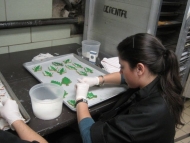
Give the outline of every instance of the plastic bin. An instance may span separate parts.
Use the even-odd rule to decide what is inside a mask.
[[[96,57],[98,57],[99,50],[100,46],[100,42],[93,40],[83,40],[82,43],[82,56],[85,58],[89,59],[90,51],[95,51],[97,53]]]
[[[49,120],[53,119],[57,117],[61,114],[62,110],[62,107],[64,90],[61,86],[55,85],[51,83],[42,83],[34,86],[30,89],[29,94],[31,99],[33,112],[36,117],[43,120]]]

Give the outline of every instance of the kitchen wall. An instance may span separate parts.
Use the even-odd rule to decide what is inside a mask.
[[[82,36],[83,35],[71,35],[70,33],[71,29],[69,24],[65,25],[54,25],[48,26],[30,27],[23,28],[7,29],[0,29],[0,54],[20,51],[33,49],[38,48],[48,47],[52,46],[61,45],[72,43],[76,43],[81,44]],[[52,18],[52,0],[0,0],[0,21],[11,21],[18,20],[37,19]]]

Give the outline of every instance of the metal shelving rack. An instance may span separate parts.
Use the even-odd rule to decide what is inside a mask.
[[[162,0],[162,4],[160,12],[159,22],[158,23],[156,35],[162,42],[167,49],[173,50],[176,54],[179,62],[180,68],[180,73],[182,86],[185,87],[189,73],[190,65],[190,18],[188,17],[190,2],[190,0]]]
[[[190,0],[188,0],[186,7],[186,9],[183,20],[179,36],[177,44],[176,50],[175,52],[178,58],[180,66],[180,72],[182,85],[185,86],[189,74],[190,64],[190,17],[187,15],[189,14]]]

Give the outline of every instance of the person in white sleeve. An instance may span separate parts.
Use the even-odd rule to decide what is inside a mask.
[[[9,99],[4,102],[3,103],[3,107],[0,108],[0,117],[4,118],[8,123],[11,127],[11,129],[15,130],[17,133],[19,137],[16,136],[7,131],[4,131],[0,130],[0,142],[3,143],[48,143],[45,139],[38,134],[27,125],[24,123],[24,119],[23,119],[19,110],[18,105],[14,100]]]

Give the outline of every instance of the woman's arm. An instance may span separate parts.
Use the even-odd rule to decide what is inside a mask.
[[[89,84],[90,87],[97,85],[106,84],[111,84],[120,85],[122,83],[122,79],[123,79],[121,74],[118,72],[114,73],[108,74],[107,75],[103,75],[96,77],[84,77],[80,79],[79,77],[78,81],[81,83],[85,83]]]
[[[3,103],[3,107],[0,108],[0,116],[4,118],[9,124],[11,127],[15,129],[21,139],[29,141],[37,141],[41,143],[47,143],[47,142],[44,138],[39,135],[28,126],[25,124],[19,110],[18,105],[14,100],[9,99]]]
[[[121,83],[121,73],[120,72],[116,72],[114,73],[109,74],[102,76],[104,77],[99,76],[98,79],[99,77],[99,84],[103,83],[103,79],[104,80],[104,84],[111,84],[120,85]]]
[[[46,140],[34,131],[27,125],[21,120],[16,120],[18,121],[13,122],[12,126],[13,126],[20,138],[23,140],[32,141],[30,142],[34,141],[38,141],[40,143],[48,143]]]
[[[90,130],[91,127],[94,122],[94,121],[91,117],[90,112],[89,114],[88,103],[82,102],[83,101],[80,99],[86,99],[86,96],[88,92],[89,86],[88,84],[84,83],[77,83],[76,86],[76,100],[77,104],[76,105],[77,117],[80,131],[83,141],[83,143],[91,143]],[[81,101],[81,102],[77,102],[80,101]]]

